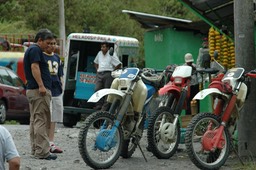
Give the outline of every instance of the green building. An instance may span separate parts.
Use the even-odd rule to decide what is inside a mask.
[[[174,64],[180,65],[184,64],[184,55],[187,53],[191,53],[193,56],[195,62],[196,62],[199,50],[202,46],[203,38],[208,37],[208,31],[210,27],[207,23],[203,22],[203,21],[195,23],[189,20],[175,18],[137,12],[133,11],[123,10],[122,12],[130,15],[130,18],[134,19],[141,24],[142,27],[146,29],[144,36],[145,65],[147,67],[158,69],[165,69],[167,65]],[[208,98],[203,101],[201,101],[200,108],[201,111],[211,111],[211,100]]]
[[[149,67],[159,69],[164,69],[167,65],[172,64],[177,64],[179,65],[184,63],[184,55],[188,52],[192,54],[195,61],[196,61],[198,54],[199,49],[201,46],[203,41],[202,39],[207,36],[210,26],[203,22],[199,22],[195,23],[189,20],[175,18],[137,12],[133,11],[123,10],[122,12],[130,15],[130,17],[140,23],[142,27],[146,29],[144,36],[145,65],[145,67]]]
[[[192,54],[195,61],[196,61],[198,54],[199,48],[201,47],[203,35],[201,34],[196,34],[192,31],[188,31],[178,30],[174,28],[163,28],[165,29],[160,29],[146,32],[144,37],[145,59],[146,67],[150,67],[160,69],[166,68],[165,67],[170,64],[176,64],[180,65],[184,63],[184,55],[188,52]]]

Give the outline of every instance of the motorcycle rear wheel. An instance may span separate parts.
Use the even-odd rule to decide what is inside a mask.
[[[225,141],[222,149],[217,149],[213,152],[211,151],[207,151],[203,149],[202,140],[203,135],[207,132],[207,128],[210,122],[212,123],[212,127],[211,130],[214,130],[220,126],[221,121],[219,117],[211,113],[200,113],[193,117],[187,128],[185,138],[185,143],[187,152],[191,160],[198,168],[203,169],[218,169],[223,165],[224,165],[226,161],[228,158],[230,151],[230,143],[231,141],[228,129],[224,127],[223,135],[224,141]]]
[[[125,140],[123,141],[123,145],[120,156],[122,156],[124,158],[131,158],[131,157],[135,151],[137,147],[137,144],[132,140],[136,140],[132,138],[131,138],[127,140]]]
[[[173,123],[174,119],[174,115],[172,113],[171,108],[166,106],[162,106],[157,109],[155,114],[154,115],[150,117],[149,121],[148,132],[147,131],[148,146],[149,150],[159,159],[168,159],[174,155],[178,147],[178,145],[180,141],[180,125],[179,120],[177,123],[174,134],[175,136],[171,139],[166,140],[164,141],[162,140],[163,136],[161,138],[161,132],[160,132],[162,127],[160,127],[161,123],[161,121],[164,126],[164,124]],[[162,122],[163,115],[164,117],[165,115],[165,122]],[[169,137],[167,132],[167,138]]]
[[[119,127],[118,127],[113,140],[114,143],[111,142],[111,145],[109,150],[103,151],[97,145],[96,140],[98,136],[102,130],[106,132],[111,131],[112,129],[115,118],[114,115],[113,115],[108,112],[102,111],[98,111],[100,112],[95,112],[88,116],[81,128],[80,128],[78,140],[79,151],[81,156],[86,164],[95,169],[105,169],[110,167],[116,162],[120,155],[122,146],[123,136],[123,132],[120,125]],[[104,129],[100,129],[104,121],[106,124],[106,128]],[[101,143],[103,141],[97,141]],[[107,133],[102,133],[105,134]]]

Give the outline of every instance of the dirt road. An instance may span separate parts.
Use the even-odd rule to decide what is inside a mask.
[[[58,158],[54,161],[40,160],[33,158],[30,155],[29,130],[29,125],[4,125],[10,132],[13,137],[18,150],[21,157],[21,170],[90,170],[91,168],[84,163],[79,153],[78,148],[78,139],[79,127],[71,128],[66,128],[62,125],[58,125],[57,132],[55,133],[56,141],[57,145],[65,151],[61,154],[58,154]],[[141,141],[141,146],[147,158],[148,162],[145,161],[138,148],[132,158],[128,159],[119,158],[117,162],[110,169],[121,170],[164,170],[168,169],[177,170],[195,170],[197,169],[193,163],[189,159],[184,151],[179,152],[171,158],[167,160],[161,160],[154,157],[151,153],[146,150],[147,143],[146,136],[146,130],[143,138]],[[230,163],[230,159],[222,169],[224,170],[231,169],[235,169],[234,160]]]

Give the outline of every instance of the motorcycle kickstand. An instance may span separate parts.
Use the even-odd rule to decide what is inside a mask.
[[[143,152],[141,147],[136,137],[134,137],[135,140],[134,141],[135,143],[139,148],[146,162],[147,162],[146,156],[145,156],[144,152]]]
[[[234,150],[235,154],[238,158],[241,164],[244,166],[244,164],[236,149],[233,142],[231,142],[232,149]]]

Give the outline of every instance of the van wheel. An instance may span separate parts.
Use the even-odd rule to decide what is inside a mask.
[[[6,106],[4,101],[0,100],[0,124],[4,124],[6,120],[6,113],[7,111]]]
[[[71,127],[71,129],[74,125],[78,124],[77,123],[80,119],[80,114],[79,116],[75,115],[65,114],[63,116],[63,125],[67,127]]]

